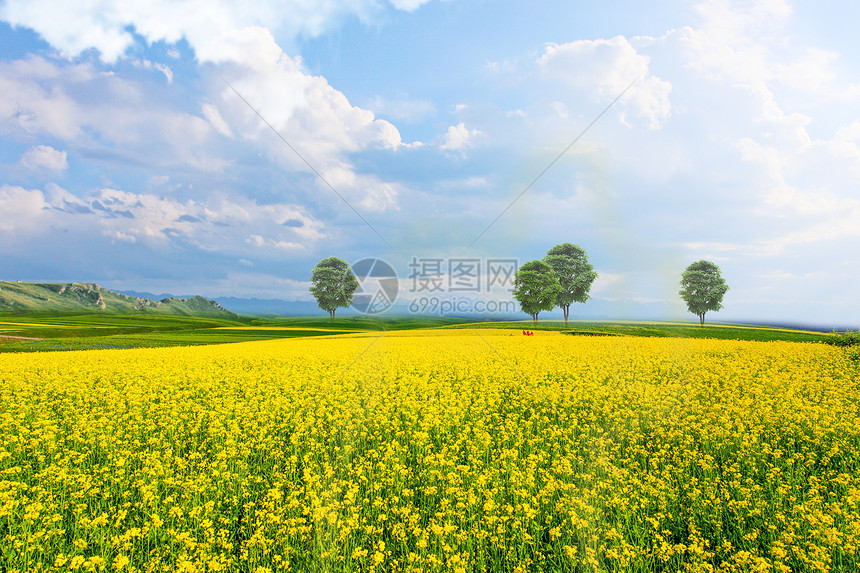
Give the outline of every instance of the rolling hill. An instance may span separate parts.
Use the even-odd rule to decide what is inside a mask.
[[[109,314],[150,314],[237,318],[237,314],[226,309],[216,302],[199,296],[184,298],[167,297],[161,300],[151,300],[146,298],[130,296],[108,290],[96,284],[84,283],[29,283],[0,281],[0,313],[15,312],[76,313],[97,311]]]

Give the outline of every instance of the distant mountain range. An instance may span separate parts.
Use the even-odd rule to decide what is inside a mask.
[[[226,309],[217,302],[198,296],[193,296],[186,298],[168,297],[158,300],[114,292],[96,284],[82,283],[32,283],[0,281],[0,312],[58,312],[63,313],[100,312],[120,314],[153,314],[198,316],[228,318],[238,318],[237,314]]]

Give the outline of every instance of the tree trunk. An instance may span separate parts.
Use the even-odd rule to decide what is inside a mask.
[[[535,313],[532,315],[533,319],[533,325],[537,326],[536,325],[538,321],[538,314],[540,313]]]
[[[334,320],[335,316],[335,310],[331,310],[333,311],[330,311],[330,320]]]
[[[700,313],[699,318],[700,316],[700,320],[701,326],[704,326],[705,320],[705,313]]]
[[[563,305],[562,308],[563,308],[565,325],[566,327],[568,326],[568,322],[569,312],[570,305]]]

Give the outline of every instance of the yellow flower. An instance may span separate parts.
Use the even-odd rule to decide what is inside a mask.
[[[785,570],[788,561],[807,571],[833,569],[829,548],[838,547],[848,556],[860,553],[860,479],[850,462],[860,456],[860,410],[856,398],[856,365],[843,351],[823,345],[712,340],[569,336],[548,331],[527,340],[497,329],[446,329],[296,338],[222,346],[63,353],[0,354],[0,520],[5,520],[4,543],[15,557],[38,545],[56,569],[136,571],[131,556],[153,571],[230,571],[244,566],[252,571],[285,570],[299,553],[316,546],[307,567],[413,571],[474,569],[474,555],[497,554],[501,571],[548,570],[550,558],[565,557],[570,568],[644,570],[650,567],[705,573],[714,564],[726,571]],[[83,556],[110,550],[123,553],[108,563]],[[10,571],[27,568],[23,557],[3,562]],[[70,446],[56,456],[59,440]],[[745,540],[738,549],[725,539]],[[42,469],[28,474],[35,459]],[[92,454],[110,450],[112,459]]]

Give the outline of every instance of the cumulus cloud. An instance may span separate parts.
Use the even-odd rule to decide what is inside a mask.
[[[20,162],[22,166],[31,170],[44,169],[55,171],[61,171],[68,168],[67,156],[67,152],[57,150],[50,146],[44,145],[37,145],[27,150],[21,158]]]
[[[72,142],[78,147],[111,155],[115,160],[162,169],[177,167],[221,174],[233,160],[215,134],[251,142],[278,167],[313,174],[314,169],[329,179],[337,179],[343,187],[336,187],[350,202],[370,210],[394,208],[401,185],[385,182],[374,176],[357,172],[350,161],[350,154],[371,149],[397,150],[403,146],[398,130],[387,121],[376,118],[371,111],[352,105],[343,94],[329,85],[325,78],[305,73],[301,58],[291,58],[278,46],[268,29],[254,27],[227,33],[219,44],[218,64],[206,68],[210,91],[196,113],[145,99],[146,84],[101,71],[91,63],[66,63],[36,56],[0,64],[0,114],[8,118],[3,128],[23,138],[42,135]],[[59,157],[44,148],[27,153],[27,166],[62,165]],[[217,77],[224,77],[294,148],[284,145],[236,93]]]
[[[608,39],[581,40],[563,44],[548,44],[537,61],[538,67],[545,79],[560,82],[575,90],[585,90],[604,101],[611,101],[635,80],[637,81],[618,104],[628,107],[637,115],[646,119],[653,130],[661,127],[671,114],[671,105],[669,97],[672,87],[669,82],[649,73],[649,57],[640,53],[623,35]]]
[[[444,139],[444,143],[439,148],[446,151],[456,151],[461,152],[468,148],[474,147],[475,143],[475,139],[481,135],[481,131],[475,129],[469,130],[462,121],[455,126],[450,126],[447,131]]]
[[[336,163],[323,169],[321,174],[326,183],[319,181],[317,185],[323,193],[329,191],[326,186],[330,185],[343,196],[357,199],[356,205],[364,210],[379,212],[398,208],[397,199],[404,187],[398,183],[382,181],[377,176],[358,173],[349,165]]]
[[[269,31],[261,27],[249,27],[222,35],[216,58],[218,74],[229,83],[228,87],[221,83],[217,109],[207,108],[207,118],[218,123],[219,117],[244,139],[252,142],[279,164],[285,163],[295,170],[318,173],[349,200],[353,200],[369,210],[384,210],[395,206],[399,186],[382,181],[372,175],[357,173],[349,159],[349,154],[370,149],[396,150],[403,146],[399,132],[390,122],[376,118],[371,111],[352,105],[344,94],[330,86],[325,78],[305,73],[301,59],[288,56],[277,44]],[[271,127],[287,142],[287,146],[271,132]]]
[[[680,51],[688,68],[713,83],[746,91],[757,101],[762,120],[782,125],[788,137],[804,139],[808,137],[802,128],[810,119],[802,114],[784,112],[775,93],[788,87],[796,94],[808,94],[830,100],[857,99],[860,92],[856,85],[844,85],[834,64],[839,59],[836,53],[813,46],[793,44],[774,51],[773,46],[783,43],[792,11],[790,3],[783,0],[759,0],[752,2],[739,2],[732,0],[706,0],[695,5],[692,9],[701,17],[701,24],[695,27],[687,26],[676,32]]]
[[[20,230],[28,230],[38,225],[48,206],[45,201],[44,194],[39,190],[29,190],[18,186],[2,185],[0,191],[0,231],[10,233]]]
[[[839,128],[833,139],[825,144],[828,150],[835,156],[843,158],[848,161],[848,167],[856,174],[860,174],[860,119],[850,124]]]
[[[241,125],[246,137],[256,137],[260,134],[269,135],[268,128],[235,93],[239,94],[277,130],[287,139],[301,144],[305,153],[322,156],[332,152],[352,152],[372,147],[396,149],[402,144],[398,130],[389,122],[377,119],[371,111],[353,106],[343,94],[329,85],[325,78],[306,74],[300,58],[291,58],[277,44],[269,31],[261,27],[250,27],[225,34],[219,43],[218,61],[224,65],[219,69],[232,87],[222,87],[221,100],[232,121]]]
[[[712,80],[727,78],[750,85],[773,78],[777,70],[766,61],[772,55],[765,47],[777,28],[782,25],[791,14],[791,6],[783,0],[760,0],[749,2],[739,2],[732,0],[705,0],[694,5],[692,10],[700,16],[700,24],[694,27],[685,27],[680,30],[682,48],[686,51],[687,66]]]
[[[227,137],[233,137],[232,131],[227,123],[223,118],[215,105],[211,104],[202,104],[201,109],[204,116],[218,133]]]
[[[353,0],[349,2],[312,2],[298,0],[239,3],[224,0],[202,3],[197,0],[185,0],[133,3],[120,0],[94,0],[87,2],[59,2],[55,0],[6,0],[0,7],[0,18],[15,26],[26,26],[36,31],[47,41],[68,56],[75,56],[91,48],[96,48],[104,62],[115,62],[136,42],[131,30],[151,44],[162,41],[171,45],[184,38],[195,51],[199,62],[216,60],[220,52],[218,36],[231,30],[248,26],[268,26],[289,40],[298,36],[316,36],[348,15],[353,14],[366,21],[377,15],[385,5],[376,0]],[[389,5],[398,10],[413,11],[429,0],[391,0]]]
[[[66,140],[73,139],[81,134],[81,108],[75,98],[67,93],[64,85],[78,85],[92,80],[96,74],[91,66],[84,64],[70,65],[63,68],[43,57],[30,56],[20,60],[0,63],[0,92],[4,97],[0,98],[0,115],[7,119],[4,127],[21,130],[26,133],[42,133]]]
[[[702,20],[699,26],[679,29],[677,39],[686,67],[705,82],[715,101],[729,102],[734,106],[716,114],[726,119],[712,131],[711,138],[722,140],[736,150],[746,171],[739,185],[749,188],[745,211],[756,215],[760,231],[746,243],[731,242],[699,244],[698,249],[706,248],[760,256],[772,256],[791,246],[838,241],[856,241],[860,234],[860,203],[849,190],[860,183],[860,148],[857,144],[860,122],[837,127],[831,135],[819,129],[820,138],[813,137],[808,130],[814,119],[828,117],[821,104],[844,98],[850,87],[835,71],[836,54],[816,47],[795,43],[788,47],[782,41],[792,16],[790,3],[780,0],[761,0],[754,2],[737,2],[730,0],[706,0],[693,7]]]
[[[226,164],[211,147],[215,127],[203,117],[148,100],[144,95],[146,86],[98,69],[89,63],[69,63],[32,55],[24,59],[0,63],[0,115],[7,118],[1,129],[24,140],[34,135],[50,137],[74,143],[77,148],[109,150],[118,158],[149,165],[190,167],[206,171],[219,172]]]
[[[193,245],[203,251],[220,252],[236,252],[243,244],[274,249],[308,250],[327,235],[322,222],[312,216],[302,207],[286,203],[260,204],[253,200],[244,198],[211,197],[203,201],[174,199],[147,193],[138,193],[112,188],[100,188],[80,197],[57,185],[49,184],[44,191],[5,185],[0,188],[0,231],[22,236],[29,232],[48,227],[96,231],[110,240],[131,243],[167,244],[178,241]]]
[[[119,160],[160,168],[184,167],[216,173],[223,172],[232,161],[214,135],[253,142],[270,161],[294,171],[319,172],[343,182],[343,196],[350,202],[375,211],[395,207],[400,186],[357,171],[348,155],[371,149],[395,150],[418,145],[404,145],[397,129],[368,110],[353,105],[324,78],[306,73],[301,58],[287,56],[272,33],[288,43],[292,37],[318,34],[349,13],[368,20],[385,7],[376,0],[356,0],[349,3],[265,2],[243,7],[229,2],[209,3],[203,10],[196,0],[138,5],[112,0],[68,4],[46,0],[10,1],[0,4],[0,17],[13,25],[31,27],[68,57],[94,47],[104,62],[111,63],[124,56],[138,35],[150,43],[162,41],[170,45],[184,39],[194,50],[209,91],[196,110],[146,100],[147,89],[141,82],[103,71],[98,65],[57,61],[39,57],[0,64],[0,113],[12,129],[55,137]],[[274,139],[265,123],[217,78],[223,77],[293,146],[293,150]],[[144,59],[130,59],[132,66],[160,71],[171,84],[174,72],[168,65]],[[391,1],[393,9],[413,11],[427,0]]]

